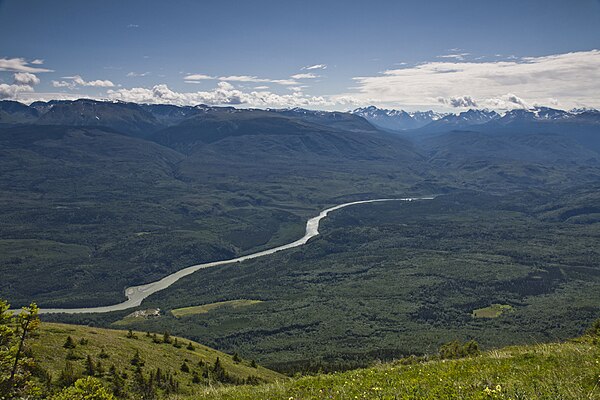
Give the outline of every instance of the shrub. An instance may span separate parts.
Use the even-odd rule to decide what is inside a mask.
[[[62,391],[51,397],[51,400],[72,400],[76,399],[97,400],[115,400],[115,397],[102,385],[101,381],[96,378],[90,377],[85,377],[87,378],[78,379],[73,386],[63,389]]]

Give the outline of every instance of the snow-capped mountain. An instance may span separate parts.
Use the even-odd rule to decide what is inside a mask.
[[[484,124],[499,118],[501,117],[497,112],[484,109],[468,109],[470,110],[455,114],[449,114],[438,120],[430,123],[424,128],[431,130],[444,130],[463,129],[471,126]]]
[[[575,118],[581,114],[577,114],[561,110],[544,107],[536,107],[532,109],[517,109],[506,112],[498,121],[499,124],[506,124],[516,122],[538,122],[561,121],[566,121]]]
[[[600,124],[600,111],[593,109],[583,108],[567,111],[545,107],[535,107],[531,109],[515,109],[500,114],[496,111],[484,109],[471,109],[458,113],[451,113],[445,114],[432,111],[418,112],[407,112],[403,110],[394,110],[380,109],[374,106],[355,109],[352,113],[363,117],[375,126],[389,130],[400,131],[419,129],[419,131],[436,132],[455,130],[472,129],[477,126],[482,129],[487,124],[499,126],[534,123],[571,123]]]
[[[422,127],[445,116],[446,115],[432,111],[407,112],[403,110],[398,110],[380,109],[374,106],[372,106],[354,109],[351,113],[362,117],[374,125],[381,128],[385,129],[398,131],[402,130],[415,129]]]

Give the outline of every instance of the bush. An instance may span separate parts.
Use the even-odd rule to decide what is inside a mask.
[[[453,341],[442,345],[439,350],[439,355],[441,359],[453,359],[476,355],[480,354],[479,346],[477,342],[473,340],[471,340],[463,344],[459,341]]]
[[[593,322],[591,326],[586,332],[588,335],[593,336],[600,336],[600,319],[597,319],[597,320]]]
[[[101,381],[96,378],[90,377],[85,377],[87,378],[78,379],[73,386],[63,389],[62,391],[51,397],[51,400],[77,400],[81,399],[90,400],[115,400],[115,397],[102,385]]]

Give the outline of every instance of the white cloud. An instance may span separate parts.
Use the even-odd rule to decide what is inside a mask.
[[[326,69],[327,67],[327,65],[325,64],[314,64],[316,65],[311,65],[303,67],[302,66],[302,70],[311,70],[322,69]]]
[[[423,108],[439,105],[439,98],[448,99],[461,97],[463,93],[469,93],[472,101],[490,106],[495,103],[508,108],[523,107],[524,104],[547,104],[548,99],[556,99],[565,108],[586,106],[600,108],[600,50],[585,51],[537,57],[526,57],[516,60],[478,62],[446,61],[428,62],[414,66],[388,70],[379,75],[354,78],[357,83],[356,92],[348,94],[360,100],[365,104],[368,100],[375,99],[382,104],[402,105],[406,107]]]
[[[0,84],[0,99],[18,99],[21,94],[26,93],[30,93],[34,91],[33,86],[39,84],[40,82],[39,78],[35,75],[31,73],[25,72],[18,72],[13,75],[14,80],[14,84],[10,85],[6,84]]]
[[[438,97],[437,101],[443,104],[449,105],[455,108],[477,107],[478,105],[472,98],[471,96],[465,96],[453,97],[447,99],[442,97]]]
[[[150,72],[136,73],[138,72],[129,72],[125,75],[128,77],[144,77],[150,75]]]
[[[270,82],[270,80],[269,79],[259,78],[255,76],[239,75],[233,75],[231,76],[222,76],[218,78],[219,80],[224,81],[249,82]]]
[[[255,76],[241,75],[235,75],[231,76],[222,76],[217,78],[218,80],[223,81],[240,82],[269,83],[273,83],[285,86],[297,85],[300,83],[293,79],[278,79],[260,78]]]
[[[313,74],[315,73],[300,73],[291,76],[292,79],[314,79],[319,77],[320,76]]]
[[[220,81],[215,89],[208,91],[186,92],[175,92],[163,84],[148,88],[140,88],[109,90],[107,94],[109,99],[141,103],[166,103],[182,105],[208,104],[213,105],[242,105],[261,108],[268,107],[322,107],[334,105],[332,101],[320,96],[310,96],[297,92],[290,94],[282,95],[266,91],[257,91],[245,92],[235,89],[233,85],[225,81]]]
[[[35,75],[31,73],[25,72],[20,72],[13,75],[14,79],[14,83],[18,85],[25,85],[32,86],[36,85],[40,83],[40,79]]]
[[[254,88],[254,89],[259,90],[264,90],[269,89],[269,86],[257,86],[255,87]]]
[[[0,58],[0,71],[23,72],[34,73],[49,72],[53,72],[52,70],[43,68],[29,66],[29,64],[39,65],[41,60],[37,59],[30,63],[23,58],[10,58],[12,59],[4,58]]]
[[[42,65],[44,62],[44,60],[42,59],[35,59],[29,64],[38,65]]]
[[[70,82],[64,81],[57,81],[53,80],[51,83],[53,87],[58,88],[63,88],[63,87],[71,89],[75,88],[76,84],[74,82],[68,81]]]
[[[519,97],[511,93],[508,93],[498,98],[493,98],[485,99],[484,102],[487,107],[499,109],[508,109],[521,108],[525,109],[530,108],[529,104]],[[556,105],[557,103],[556,99],[547,99],[547,101],[535,105]]]
[[[452,54],[442,55],[436,56],[439,58],[446,58],[460,60],[465,60],[463,59],[467,56],[471,54],[469,53],[455,53],[457,54]]]
[[[186,75],[184,78],[185,81],[190,81],[209,80],[216,79],[215,77],[204,74],[188,74],[190,75]]]
[[[68,81],[52,81],[52,86],[57,88],[64,87],[71,89],[73,89],[78,86],[95,87],[115,87],[114,83],[109,80],[101,80],[85,81],[80,75],[68,76],[62,78]]]
[[[22,85],[16,84],[12,85],[4,84],[0,84],[0,99],[17,99],[19,94],[25,92],[33,92],[33,88],[28,85]]]
[[[308,73],[310,74],[298,74],[291,77],[293,79],[281,79],[263,78],[251,75],[241,75],[219,76],[216,77],[204,74],[193,74],[187,75],[183,78],[186,83],[196,83],[203,80],[215,80],[231,82],[254,83],[270,83],[285,86],[296,86],[300,84],[296,79],[304,79],[315,78],[318,76]]]
[[[129,24],[128,23],[127,28],[129,28],[132,29],[130,28],[136,29],[134,28],[139,28],[139,25],[137,24]]]
[[[281,85],[287,86],[298,85],[299,83],[298,81],[291,79],[281,79],[277,80],[271,80],[268,82],[275,83]]]

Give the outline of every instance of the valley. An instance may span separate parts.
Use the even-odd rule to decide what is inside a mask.
[[[340,204],[322,211],[319,215],[308,220],[306,224],[306,232],[304,236],[296,241],[273,248],[227,260],[217,261],[187,267],[179,270],[163,278],[159,281],[139,286],[125,288],[125,294],[129,300],[115,305],[100,307],[61,309],[41,309],[40,314],[55,314],[59,313],[68,314],[95,313],[101,313],[124,310],[141,305],[142,301],[149,296],[157,292],[167,288],[182,278],[199,270],[224,265],[238,263],[273,254],[277,252],[305,245],[311,239],[319,234],[318,228],[320,221],[333,211],[354,205],[392,201],[407,201],[430,200],[434,197],[424,197],[420,198],[390,199],[380,199],[366,200]]]
[[[446,341],[476,339],[485,348],[574,337],[597,316],[598,238],[598,188],[600,165],[595,133],[599,121],[574,114],[569,123],[538,122],[535,115],[505,132],[491,121],[444,132],[426,127],[395,132],[381,131],[357,115],[299,110],[239,110],[228,107],[182,107],[80,101],[60,103],[56,116],[11,123],[0,129],[4,170],[2,185],[2,292],[16,307],[36,298],[44,312],[44,320],[159,332],[167,330],[230,353],[237,353],[283,373],[346,370],[413,354],[430,354]],[[174,315],[176,310],[245,300],[256,301],[251,307],[209,307],[206,312]],[[162,309],[160,318],[126,318],[132,307]],[[473,318],[473,313],[500,304],[512,308],[491,318]],[[419,198],[434,194],[434,199],[409,202],[387,201],[368,204],[372,199]],[[132,123],[144,116],[144,134]]]
[[[200,1],[0,0],[0,400],[471,400],[600,400],[600,4],[600,0],[462,1]]]

